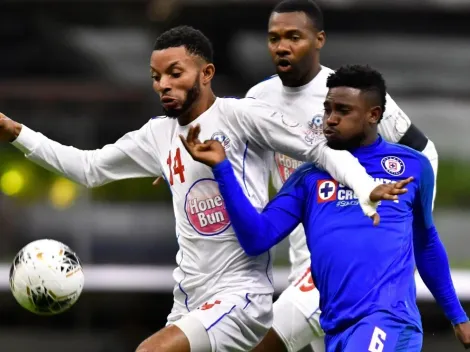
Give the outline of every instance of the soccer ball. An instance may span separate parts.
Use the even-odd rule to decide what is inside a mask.
[[[9,280],[12,293],[19,304],[26,309],[38,315],[52,315],[59,314],[67,310],[76,303],[82,291],[84,283],[84,276],[79,258],[69,247],[58,241],[47,239],[43,239],[29,243],[15,257],[10,270]]]

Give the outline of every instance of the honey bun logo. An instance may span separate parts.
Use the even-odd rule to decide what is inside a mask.
[[[304,163],[303,161],[298,161],[294,159],[283,154],[277,153],[275,153],[275,163],[279,173],[281,179],[284,184],[288,178],[294,173],[296,169]]]
[[[358,198],[354,192],[354,191],[341,184],[334,180],[317,180],[317,202],[320,203],[337,202],[337,206],[343,206],[358,205],[359,203]],[[396,183],[397,181],[381,178],[374,178],[375,182],[379,183],[384,184]]]
[[[204,236],[213,236],[224,232],[230,225],[230,220],[225,205],[224,201],[219,191],[217,182],[213,179],[200,179],[191,186],[186,196],[185,211],[189,222],[195,231]]]

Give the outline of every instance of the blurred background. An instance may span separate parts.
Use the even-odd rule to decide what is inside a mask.
[[[35,166],[10,145],[0,145],[0,352],[31,350],[49,352],[63,351],[116,352],[132,351],[146,336],[163,327],[172,304],[172,271],[177,249],[170,192],[165,185],[152,188],[152,179],[122,181],[90,191]],[[93,149],[115,141],[127,132],[139,128],[150,118],[161,113],[158,98],[152,90],[148,64],[154,40],[164,30],[180,24],[194,25],[213,40],[217,72],[213,87],[219,96],[241,96],[254,84],[274,73],[266,48],[267,20],[276,0],[34,0],[2,0],[0,4],[0,111],[57,141],[84,149]],[[470,194],[470,39],[470,0],[318,0],[325,13],[327,43],[322,52],[322,64],[334,68],[347,63],[367,63],[380,70],[387,80],[389,92],[408,115],[436,144],[440,157],[435,219],[449,254],[460,294],[468,311],[470,284],[468,245]],[[53,238],[72,246],[85,264],[86,288],[80,302],[70,311],[58,317],[40,318],[25,311],[16,304],[8,289],[8,270],[14,255],[27,243],[38,238]],[[425,352],[461,350],[446,319],[423,288],[419,297],[425,328]],[[285,286],[288,260],[285,244],[281,244],[277,256],[276,284],[279,291]]]

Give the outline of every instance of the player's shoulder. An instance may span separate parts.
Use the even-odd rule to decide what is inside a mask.
[[[317,167],[314,163],[306,162],[297,168],[295,171],[288,179],[285,184],[287,188],[300,182],[305,183],[309,183],[317,180],[322,177],[327,176],[327,173],[323,170]]]
[[[236,113],[239,112],[249,112],[254,110],[263,109],[269,109],[273,106],[268,102],[264,100],[251,97],[244,97],[240,98],[232,97],[225,97],[223,98],[219,98],[221,108],[224,112],[228,112],[232,111]]]
[[[176,121],[176,119],[170,118],[164,115],[160,115],[158,116],[152,117],[148,122],[148,123],[153,124],[160,124],[171,123]]]
[[[401,169],[405,170],[407,166],[412,168],[418,172],[420,172],[431,167],[429,159],[422,153],[407,146],[401,144],[384,141],[384,145],[385,147],[383,153],[385,155],[382,159],[381,163],[385,168],[390,162],[398,162]]]
[[[385,151],[392,152],[412,158],[419,160],[426,157],[420,152],[405,145],[397,143],[394,143],[383,140],[384,146]]]
[[[277,74],[268,77],[255,85],[249,89],[246,95],[248,97],[258,98],[270,93],[272,93],[279,89],[279,92],[282,88],[282,82]]]
[[[332,74],[336,71],[326,66],[323,66],[322,64],[321,69],[322,67],[321,72],[325,72],[324,73],[327,77]]]
[[[154,134],[157,133],[157,134],[162,133],[168,133],[169,129],[174,128],[178,123],[176,118],[171,118],[163,115],[161,116],[156,116],[151,118],[144,126],[144,128],[146,127],[151,130]]]

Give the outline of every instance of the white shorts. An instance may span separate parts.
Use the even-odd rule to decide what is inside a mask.
[[[279,297],[273,306],[274,314],[273,329],[285,344],[288,352],[296,352],[310,344],[315,352],[320,352],[324,351],[324,333],[320,325],[319,319],[320,315],[319,302],[319,292],[314,285],[310,271],[309,265],[300,277],[293,282]]]
[[[168,319],[167,325],[172,324],[178,326],[185,334],[190,342],[191,352],[243,352],[250,351],[259,344],[268,331],[272,324],[273,318],[272,303],[273,299],[271,294],[223,294],[215,296],[199,307],[189,312],[185,307],[178,306],[176,302]],[[194,324],[197,320],[201,325]]]

